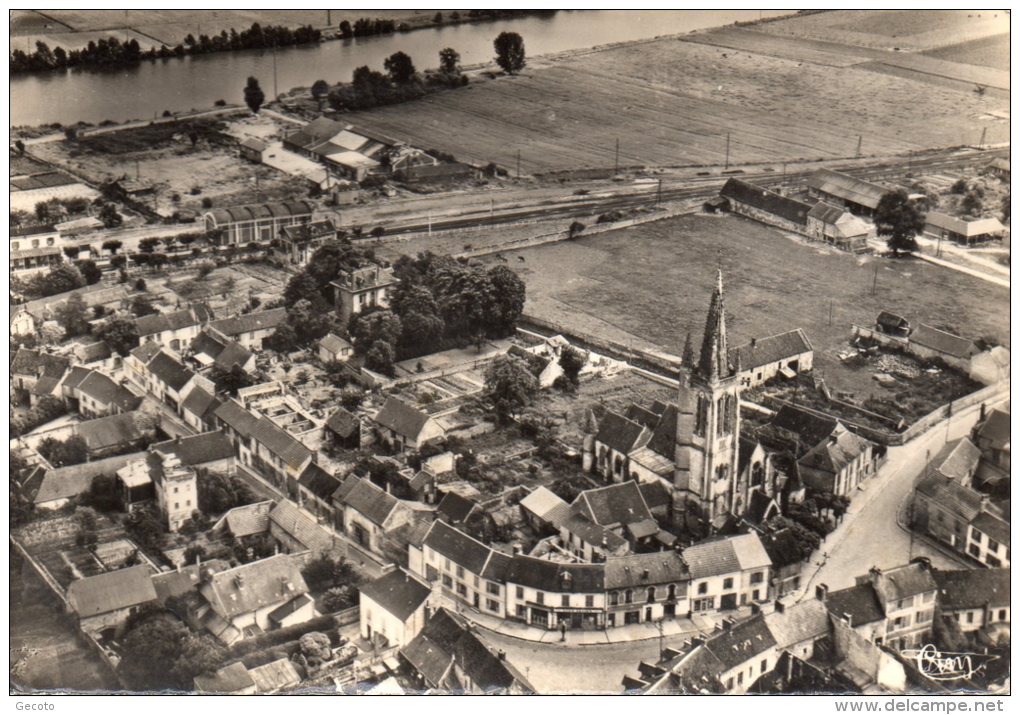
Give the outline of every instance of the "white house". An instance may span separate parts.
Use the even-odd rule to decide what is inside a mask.
[[[382,648],[393,647],[403,647],[412,641],[426,624],[426,605],[431,594],[429,583],[399,566],[360,588],[360,630],[362,638]]]

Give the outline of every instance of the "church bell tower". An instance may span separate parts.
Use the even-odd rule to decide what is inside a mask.
[[[704,520],[710,521],[717,516],[732,511],[734,506],[740,427],[738,366],[731,366],[728,353],[722,275],[720,269],[716,287],[712,295],[700,353],[685,350],[684,363],[680,371],[674,468],[674,510],[679,513],[696,503]]]

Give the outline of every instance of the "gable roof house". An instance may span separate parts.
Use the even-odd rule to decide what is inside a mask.
[[[143,399],[136,395],[104,374],[97,371],[91,371],[84,376],[73,390],[74,397],[78,400],[78,410],[84,417],[99,417],[130,412],[137,409]]]
[[[190,357],[198,366],[200,370],[215,367],[230,372],[235,366],[244,372],[252,372],[255,367],[255,355],[239,343],[229,338],[213,328],[205,327],[190,344]]]
[[[997,218],[981,218],[970,220],[935,211],[930,211],[925,214],[925,223],[924,232],[932,237],[949,240],[967,246],[992,240],[1001,239],[1005,231],[1004,227]]]
[[[67,587],[67,600],[77,615],[81,629],[96,635],[102,632],[120,632],[128,617],[142,606],[157,601],[157,595],[151,579],[152,570],[147,564],[133,566],[76,580]]]
[[[798,329],[760,339],[753,339],[748,343],[730,349],[730,363],[739,367],[739,378],[744,386],[753,387],[761,384],[780,374],[789,379],[795,378],[797,373],[806,373],[811,371],[813,366],[813,347],[802,329]]]
[[[300,562],[287,554],[281,554],[213,574],[198,589],[203,602],[196,611],[195,615],[205,628],[226,645],[284,625],[303,622],[314,616],[314,603],[307,597],[308,589],[300,570]],[[298,609],[286,614],[286,618],[281,618],[276,609],[285,609],[291,602],[301,605]]]
[[[310,551],[314,553],[325,552],[333,547],[334,541],[329,532],[318,524],[313,518],[288,500],[281,500],[273,506],[268,515],[268,523],[269,533],[290,553]]]
[[[728,610],[764,599],[767,595],[771,560],[756,532],[712,539],[689,546],[682,553],[690,573],[693,612],[709,610]]]
[[[334,445],[346,449],[357,449],[361,444],[361,419],[341,406],[327,418],[325,425],[325,433]]]
[[[186,386],[197,375],[171,354],[161,349],[148,362],[145,367],[147,373],[146,386],[148,392],[177,411]]]
[[[539,486],[531,492],[519,502],[520,509],[535,530],[540,532],[551,529],[558,531],[559,527],[570,515],[570,505],[545,486]]]
[[[807,232],[811,237],[830,244],[842,250],[857,254],[869,252],[868,239],[873,233],[872,226],[845,209],[820,201],[808,212],[807,225]]]
[[[286,309],[281,307],[239,315],[234,317],[211,321],[208,326],[229,338],[235,340],[248,350],[262,350],[264,340],[271,336],[279,326],[286,321]]]
[[[937,358],[942,360],[948,364],[964,370],[968,370],[971,358],[979,352],[973,341],[933,327],[925,324],[921,324],[909,335],[909,343],[910,351],[919,357],[927,359]]]
[[[1003,624],[1008,627],[1010,623],[1010,568],[988,568],[945,571],[934,568],[931,573],[938,587],[938,603],[943,615],[954,619],[965,634],[988,626]]]
[[[868,216],[874,213],[882,196],[889,191],[885,188],[870,182],[858,179],[847,174],[827,169],[816,170],[808,179],[807,184],[809,195],[833,205],[846,208],[855,214]]]
[[[387,534],[410,521],[410,509],[397,499],[365,478],[352,475],[347,478],[334,495],[334,500],[343,516],[342,527],[345,532],[356,544],[377,554],[383,553],[383,542]]]
[[[507,351],[507,355],[519,358],[525,363],[538,382],[540,388],[545,389],[552,387],[557,378],[563,375],[563,370],[555,356],[540,354],[526,349],[514,343]]]
[[[580,493],[571,506],[572,513],[585,519],[624,538],[633,548],[650,543],[659,531],[659,527],[645,501],[641,490],[635,481],[629,480],[621,483],[584,491]]]
[[[214,318],[212,313],[204,304],[196,304],[187,308],[167,313],[157,313],[135,318],[135,326],[141,343],[156,342],[177,352],[190,343],[197,335],[201,326]]]
[[[362,638],[375,644],[377,648],[403,647],[410,643],[424,627],[426,618],[426,605],[432,592],[430,584],[404,569],[397,567],[390,570],[377,579],[359,587],[360,630]]]
[[[395,396],[389,396],[383,406],[371,420],[382,439],[398,449],[418,449],[428,442],[443,437],[445,432],[440,424],[426,413]]]
[[[731,178],[726,181],[719,195],[728,200],[732,212],[757,220],[764,223],[800,233],[806,232],[807,216],[812,207],[809,205],[736,178]]]
[[[91,459],[124,452],[140,446],[155,436],[156,426],[154,418],[142,412],[137,411],[108,416],[80,423],[74,426],[74,433],[85,441]]]
[[[71,366],[67,358],[27,348],[19,348],[12,359],[10,367],[10,378],[12,388],[19,397],[27,396],[32,406],[44,396],[55,395],[60,381]]]
[[[841,495],[849,495],[865,479],[875,473],[877,465],[873,443],[845,428],[838,423],[836,429],[824,440],[815,445],[798,460],[799,471],[802,479],[809,488],[817,492]]]

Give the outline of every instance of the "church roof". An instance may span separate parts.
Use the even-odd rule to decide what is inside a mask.
[[[716,288],[712,295],[699,358],[696,369],[697,375],[710,382],[714,382],[731,375],[726,331],[722,273],[719,269]]]

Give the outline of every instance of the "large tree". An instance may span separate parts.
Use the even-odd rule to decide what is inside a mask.
[[[92,285],[98,283],[102,278],[102,271],[93,260],[83,260],[77,262],[77,266],[83,277],[88,285]]]
[[[75,266],[68,264],[62,264],[43,274],[39,275],[32,279],[31,286],[32,292],[44,297],[70,291],[85,286],[85,280],[81,273]]]
[[[523,38],[516,32],[502,32],[494,41],[496,55],[495,62],[508,74],[515,74],[525,67],[526,62]]]
[[[511,269],[503,265],[496,265],[488,271],[488,277],[491,282],[494,299],[492,305],[492,311],[489,321],[491,328],[502,337],[513,333],[517,322],[524,308],[526,294],[524,281]]]
[[[63,328],[67,338],[88,334],[90,329],[88,309],[81,295],[74,294],[56,308],[54,317]]]
[[[925,217],[918,206],[908,198],[906,191],[900,189],[884,194],[881,198],[875,212],[875,222],[878,235],[886,237],[888,246],[895,256],[899,256],[901,252],[911,252],[917,250],[915,236],[923,230],[925,225]]]
[[[439,52],[440,68],[443,72],[453,74],[459,72],[460,55],[455,49],[447,47],[443,49]]]
[[[122,356],[127,356],[129,352],[139,346],[139,338],[134,321],[117,316],[97,329],[96,336],[107,343],[113,351]]]
[[[323,99],[328,95],[330,87],[328,83],[324,80],[321,79],[314,82],[311,88],[311,95],[317,102],[321,110],[321,108]]]
[[[397,84],[406,84],[412,80],[416,71],[410,56],[400,50],[387,58],[384,62],[384,67],[388,73],[392,81]]]
[[[231,476],[217,472],[210,472],[198,476],[198,508],[205,514],[219,514],[233,508],[254,502],[256,497],[249,487],[237,477]]]
[[[349,326],[349,332],[354,344],[355,350],[361,354],[365,354],[379,341],[386,343],[392,347],[397,343],[402,331],[401,321],[392,311],[383,309],[371,311],[363,311],[352,316]]]
[[[490,365],[485,374],[485,396],[491,403],[498,418],[504,420],[518,413],[524,408],[530,405],[539,388],[537,379],[523,360],[515,356],[503,355],[495,359]]]
[[[244,98],[245,102],[252,112],[257,114],[265,99],[265,95],[259,84],[258,80],[255,77],[249,76],[244,91]]]

